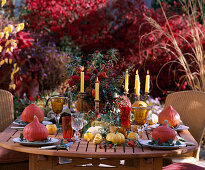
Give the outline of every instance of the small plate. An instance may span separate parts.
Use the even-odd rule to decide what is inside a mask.
[[[12,123],[14,124],[22,126],[25,126],[29,123],[24,122],[21,120],[16,120]],[[54,124],[52,122],[48,121],[42,121],[41,123],[44,125]]]
[[[164,146],[156,145],[157,144],[153,145],[151,145],[147,142],[151,142],[151,140],[140,140],[139,142],[143,145],[151,148],[163,150],[169,150],[178,149],[182,147],[186,147],[186,144],[182,142],[181,143],[180,141],[181,145],[168,146]],[[175,142],[174,143],[175,145]]]
[[[172,128],[177,131],[188,130],[189,128],[189,127],[184,125],[180,125],[176,128]],[[153,129],[154,129],[160,125],[161,124],[156,124],[154,125],[150,125],[149,127]]]
[[[50,145],[58,142],[59,140],[55,138],[49,138],[50,140],[46,142],[42,141],[28,142],[30,141],[25,140],[21,141],[20,138],[15,138],[14,137],[13,142],[23,144],[21,145],[30,146],[41,146]]]

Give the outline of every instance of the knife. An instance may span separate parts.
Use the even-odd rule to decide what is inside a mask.
[[[74,142],[69,142],[69,143],[61,145],[62,144],[58,145],[46,146],[44,146],[39,148],[40,150],[47,149],[60,148],[64,148],[69,149],[69,148],[73,143]]]

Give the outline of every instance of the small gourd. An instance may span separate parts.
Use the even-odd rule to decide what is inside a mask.
[[[139,139],[138,138],[138,134],[134,132],[130,132],[128,135],[128,139],[135,140]]]
[[[163,111],[159,113],[158,118],[159,123],[162,124],[163,124],[166,119],[168,122],[169,125],[170,123],[170,127],[174,127],[178,126],[181,121],[180,118],[180,116],[176,110],[175,111],[171,105],[170,105],[166,107]]]
[[[116,132],[118,133],[108,133],[106,137],[106,140],[113,143],[114,144],[120,145],[121,144],[125,142],[125,137],[122,133]]]
[[[90,141],[93,139],[94,135],[90,132],[86,132],[84,135],[84,139],[89,142]]]
[[[175,139],[176,135],[177,134],[175,130],[169,127],[167,124],[168,123],[166,119],[164,123],[162,126],[159,126],[152,131],[152,137],[154,141],[160,140],[159,141],[160,144],[165,143],[167,143],[170,139],[173,140]]]
[[[94,137],[98,132],[99,134],[99,130],[103,128],[100,126],[93,126],[95,127],[91,127],[86,131],[92,133]]]
[[[21,117],[23,122],[25,122],[29,123],[33,121],[34,120],[34,116],[35,114],[38,118],[39,122],[42,122],[44,118],[44,113],[38,106],[34,104],[31,104],[25,108],[22,113]]]
[[[57,128],[56,124],[49,124],[51,125],[46,125],[46,127],[49,133],[49,135],[53,135],[57,132]]]
[[[41,141],[46,140],[49,134],[47,129],[44,125],[40,123],[37,116],[34,116],[34,120],[30,123],[24,127],[23,132],[23,134],[24,138],[30,142],[35,141]]]
[[[93,142],[93,144],[100,144],[101,143],[103,139],[101,133],[100,135],[99,133],[95,135]]]

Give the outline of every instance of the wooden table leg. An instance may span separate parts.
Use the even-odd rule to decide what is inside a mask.
[[[44,170],[49,170],[53,169],[53,165],[56,164],[57,164],[58,160],[58,157],[54,157],[41,155],[33,154],[29,154],[29,170],[41,170],[39,169],[43,170],[46,169]]]
[[[137,167],[138,170],[161,170],[162,168],[163,163],[163,159],[161,158],[140,158],[134,161],[134,166]]]

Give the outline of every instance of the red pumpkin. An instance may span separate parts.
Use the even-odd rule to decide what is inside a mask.
[[[159,138],[159,142],[160,144],[165,143],[169,142],[167,141],[171,139],[174,140],[175,138],[177,133],[176,132],[176,131],[171,128],[166,124],[169,123],[165,120],[164,124],[161,126],[159,126],[152,131],[152,137],[154,141],[158,140]]]
[[[31,104],[25,108],[22,113],[21,118],[22,116],[22,120],[23,122],[27,122],[29,123],[33,121],[34,120],[34,116],[35,114],[38,118],[40,122],[42,122],[44,118],[44,113],[38,106],[34,104]]]
[[[178,126],[181,121],[180,118],[180,116],[177,111],[173,109],[171,105],[167,106],[160,114],[159,112],[158,119],[159,123],[162,124],[163,124],[166,119],[168,122],[169,125],[170,123],[170,127],[174,127]]]
[[[23,132],[23,134],[24,138],[30,142],[35,141],[42,141],[46,139],[47,139],[47,138],[49,134],[47,129],[44,125],[40,123],[37,116],[35,116],[33,121],[24,127]]]

